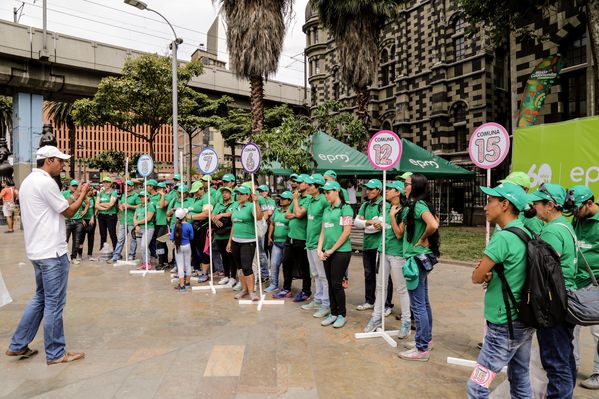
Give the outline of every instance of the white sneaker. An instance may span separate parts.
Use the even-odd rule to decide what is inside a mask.
[[[228,288],[232,288],[236,285],[237,281],[233,278],[230,278],[227,283],[226,286]]]
[[[372,309],[374,308],[374,305],[366,302],[366,303],[359,305],[356,308],[356,310],[361,311]]]
[[[98,259],[94,257],[89,257],[89,259],[87,260],[94,262],[98,261]]]
[[[80,260],[79,261],[76,257],[75,259],[71,259],[71,263],[75,265],[79,265],[81,263]]]
[[[219,280],[218,285],[226,285],[228,283],[229,279],[228,277],[224,277]]]

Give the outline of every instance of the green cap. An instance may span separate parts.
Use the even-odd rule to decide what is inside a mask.
[[[530,176],[524,172],[518,171],[514,171],[508,175],[508,176],[501,180],[499,180],[499,183],[509,182],[520,186],[526,188],[531,189],[532,180]]]
[[[307,174],[301,174],[297,177],[300,179],[304,182],[306,182],[306,179],[308,179],[311,177]]]
[[[243,185],[238,187],[234,190],[234,191],[240,194],[249,194],[251,193],[251,189],[248,187]]]
[[[157,187],[162,188],[167,188],[166,183],[162,182],[161,182],[157,184]]]
[[[126,183],[128,186],[134,186],[134,184],[132,180],[127,180]]]
[[[303,182],[310,185],[315,183],[314,182],[314,181],[311,176],[306,176],[308,177],[303,178]]]
[[[289,191],[285,191],[279,195],[281,199],[286,199],[291,200],[292,198],[292,193]]]
[[[418,287],[419,283],[419,267],[414,257],[409,257],[402,269],[403,274],[406,284],[408,290],[414,290]]]
[[[298,183],[303,183],[304,181],[304,180],[301,175],[293,174],[295,175],[292,175],[291,179]]]
[[[403,174],[399,176],[399,179],[405,180],[409,177],[413,175],[413,173],[411,172],[407,172],[403,173]]]
[[[594,197],[593,193],[589,187],[584,185],[578,185],[574,186],[568,190],[568,196],[572,198],[576,207],[580,207],[583,203]]]
[[[234,182],[236,180],[234,175],[232,174],[225,174],[222,178],[223,181],[226,182]]]
[[[324,176],[328,176],[333,178],[336,179],[337,177],[337,173],[333,170],[327,170],[326,172],[325,170]]]
[[[528,199],[530,202],[539,201],[545,200],[553,202],[559,206],[563,206],[565,202],[566,196],[566,192],[565,188],[558,184],[550,184],[552,183],[544,184],[544,183],[540,185],[538,190],[533,193],[528,195]]]
[[[332,190],[336,191],[340,191],[341,189],[341,188],[338,182],[334,181],[327,181],[323,187],[323,190],[326,191],[332,191]]]
[[[107,182],[112,183],[112,179],[109,176],[105,176],[102,180],[102,182]]]
[[[224,191],[228,191],[232,194],[233,193],[233,189],[232,189],[229,187],[223,187],[219,188],[219,190],[220,192]]]
[[[270,191],[267,185],[264,184],[257,187],[258,192],[259,191],[265,192],[269,192]]]
[[[403,182],[399,181],[394,181],[387,184],[387,188],[395,189],[402,193],[401,194],[405,195],[405,186]]]
[[[176,174],[173,176],[173,180],[180,181],[181,179],[181,178],[180,174]]]
[[[148,196],[148,194],[145,190],[141,190],[138,195],[142,197],[144,197]]]
[[[376,179],[370,179],[365,185],[367,188],[372,189],[377,189],[381,190],[382,188],[382,183],[380,180]]]
[[[158,183],[155,179],[151,179],[147,180],[145,185],[148,186],[155,187],[159,184]]]
[[[189,192],[193,194],[194,193],[198,191],[199,191],[199,189],[204,187],[202,181],[196,181],[192,184],[191,189]]]
[[[73,186],[78,186],[80,184],[78,180],[74,179],[70,181],[70,185]]]
[[[293,172],[290,176],[290,179],[293,180],[297,179],[298,178],[298,174],[294,173]]]
[[[180,184],[177,190],[180,193],[185,193],[189,192],[188,186],[185,184]]]
[[[251,191],[252,186],[252,182],[251,181],[245,182],[240,185],[243,186],[248,187]]]
[[[527,209],[529,201],[525,192],[521,186],[512,183],[506,182],[508,183],[503,183],[493,188],[486,187],[484,186],[480,186],[481,191],[486,194],[490,196],[498,197],[507,199],[511,203],[520,211]]]
[[[212,179],[210,175],[203,175],[201,179],[202,181],[207,182],[211,182]]]
[[[313,182],[312,184],[316,184],[322,186],[325,184],[325,180],[323,176],[320,174],[316,173],[312,175],[311,178]]]

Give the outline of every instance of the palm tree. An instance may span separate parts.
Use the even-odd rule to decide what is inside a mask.
[[[71,179],[75,179],[75,163],[76,141],[76,126],[72,115],[73,103],[63,102],[51,102],[45,102],[44,109],[48,114],[49,118],[57,125],[66,125],[68,130],[69,148],[69,152],[71,155],[69,166]]]
[[[368,129],[368,119],[369,87],[376,78],[378,69],[378,47],[381,30],[391,17],[395,15],[398,5],[406,1],[404,0],[310,0],[310,5],[318,10],[320,22],[332,35],[335,41],[342,81],[353,87],[357,96],[357,116]]]
[[[220,0],[225,21],[228,29],[226,34],[230,65],[237,76],[249,80],[251,92],[250,96],[252,120],[252,135],[263,129],[264,109],[264,80],[276,72],[283,45],[285,30],[285,19],[291,14],[293,0]]]
[[[10,97],[4,96],[0,96],[0,138],[7,138],[7,132],[11,129],[12,125],[12,101]]]

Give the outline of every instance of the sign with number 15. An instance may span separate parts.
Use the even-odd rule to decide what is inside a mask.
[[[469,154],[472,161],[475,165],[483,169],[491,169],[499,165],[506,157],[509,151],[510,145],[509,135],[506,129],[498,123],[490,122],[482,125],[477,128],[472,135],[469,142]]]
[[[368,146],[368,157],[371,164],[376,168],[380,170],[388,170],[394,167],[400,160],[402,152],[402,145],[401,140],[394,132],[387,130],[381,130],[373,135],[369,141]]]

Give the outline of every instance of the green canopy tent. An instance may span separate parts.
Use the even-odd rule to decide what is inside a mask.
[[[366,177],[380,175],[381,171],[374,168],[370,163],[366,155],[334,138],[322,132],[318,131],[311,136],[311,151],[313,160],[313,170],[321,174],[330,169],[335,170],[338,176],[351,176]],[[401,159],[396,167],[388,171],[389,176],[406,172],[420,173],[428,177],[443,178],[473,178],[475,173],[453,164],[444,159],[405,139],[402,139],[403,151]],[[294,172],[290,170],[282,168],[280,162],[272,162],[270,166],[266,165],[275,175],[288,175]]]

